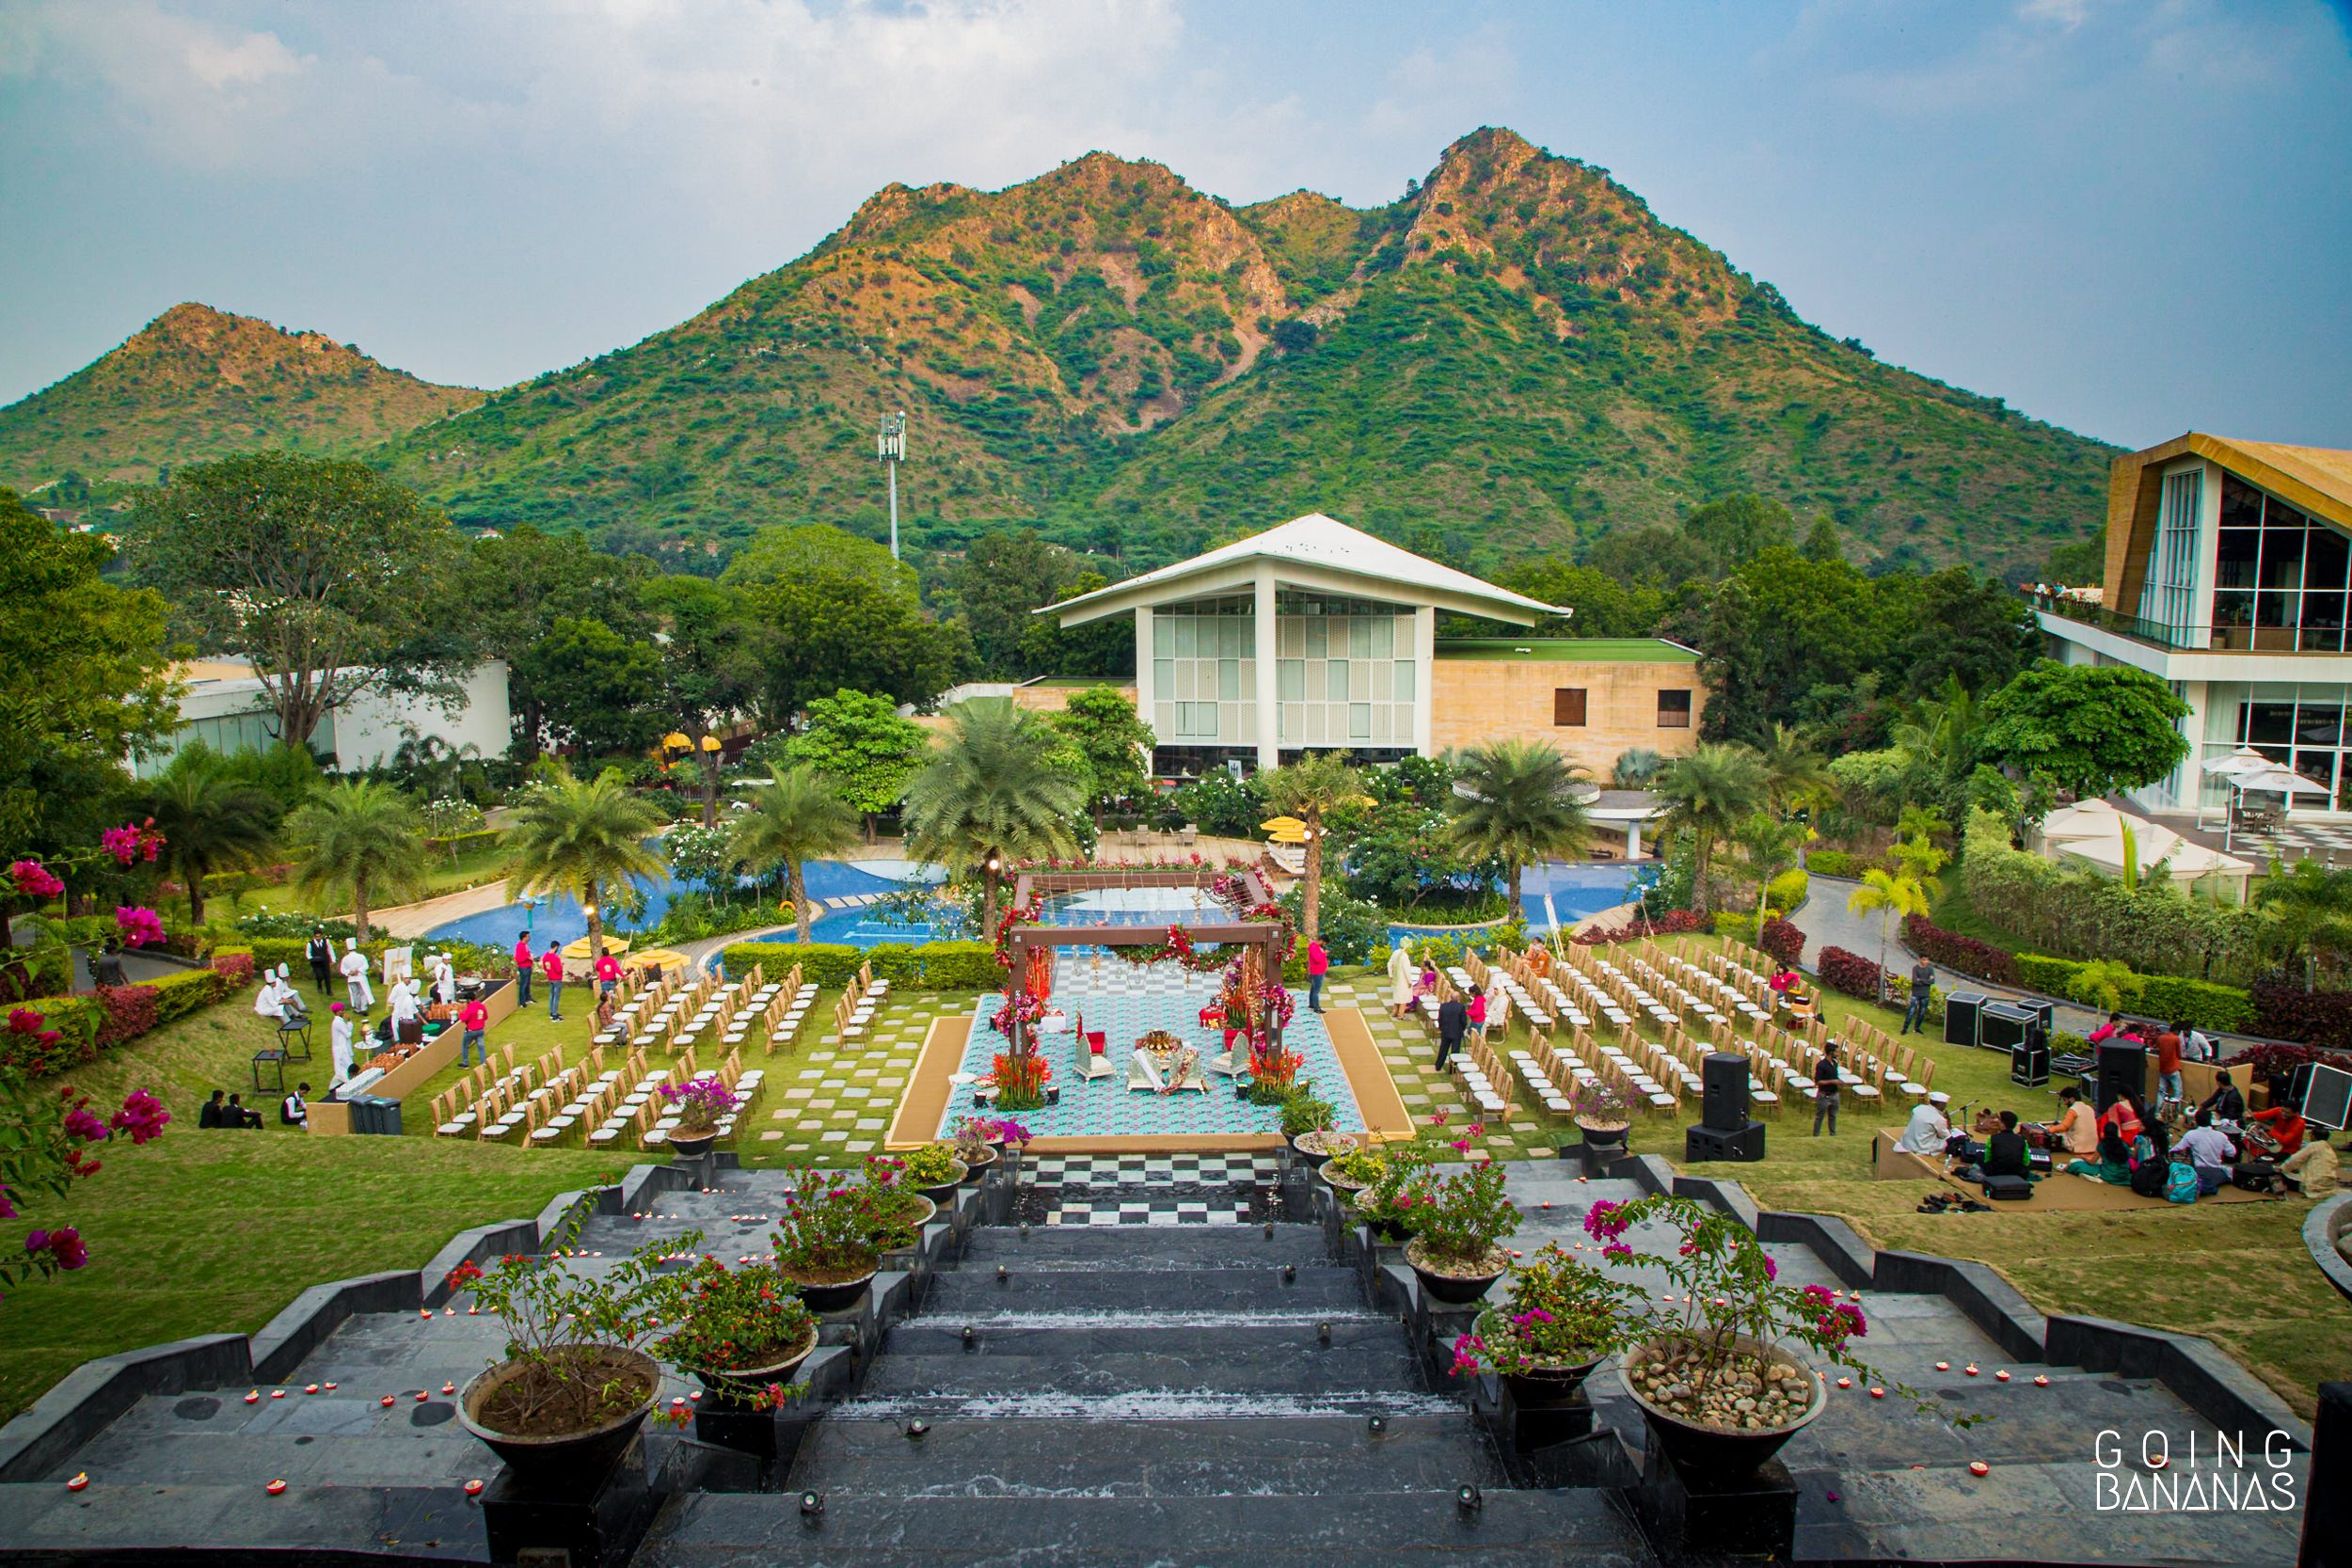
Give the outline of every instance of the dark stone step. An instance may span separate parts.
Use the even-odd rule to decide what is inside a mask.
[[[1109,1354],[1294,1357],[1333,1348],[1405,1349],[1404,1332],[1394,1319],[1360,1311],[1310,1308],[1262,1313],[1190,1314],[1175,1311],[1160,1314],[1030,1312],[979,1315],[959,1321],[927,1312],[892,1327],[883,1344],[883,1362],[894,1358],[1026,1356],[1051,1359]],[[968,1348],[961,1338],[965,1327],[975,1330],[976,1339]],[[1323,1343],[1318,1330],[1328,1325],[1329,1346]]]
[[[1025,1347],[1032,1354],[1011,1354],[1000,1346],[992,1353],[914,1355],[885,1353],[871,1365],[862,1397],[884,1399],[914,1395],[1014,1397],[1028,1394],[1076,1394],[1105,1398],[1138,1389],[1295,1396],[1329,1388],[1418,1390],[1414,1366],[1400,1335],[1389,1331],[1371,1343],[1361,1334],[1326,1348],[1306,1338],[1263,1330],[1207,1331],[1160,1335],[1156,1351],[1104,1352],[1067,1344],[1061,1337],[1041,1337]]]
[[[958,1319],[989,1311],[1089,1307],[1182,1308],[1197,1311],[1284,1307],[1359,1307],[1364,1304],[1360,1277],[1351,1270],[1329,1266],[1295,1266],[1294,1277],[1286,1282],[1280,1266],[1202,1268],[1173,1275],[1166,1271],[1122,1271],[1109,1264],[1098,1270],[1021,1269],[1006,1259],[1007,1279],[998,1280],[993,1266],[969,1266],[935,1275],[924,1306],[925,1316]]]
[[[1091,1422],[939,1418],[919,1440],[907,1437],[903,1421],[834,1417],[813,1428],[791,1477],[791,1488],[933,1497],[1146,1497],[1381,1491],[1444,1491],[1467,1481],[1485,1487],[1502,1483],[1499,1469],[1466,1411],[1447,1416],[1398,1416],[1376,1435],[1362,1417],[1332,1416],[1227,1420]]]
[[[97,1478],[80,1494],[59,1485],[0,1487],[0,1539],[10,1557],[41,1561],[177,1561],[189,1558],[192,1545],[215,1550],[214,1561],[265,1561],[263,1554],[287,1553],[286,1561],[488,1561],[480,1507],[458,1488],[371,1484],[364,1474],[340,1485],[294,1484],[275,1498],[262,1490],[267,1477],[227,1484],[113,1483]],[[475,1474],[496,1475],[494,1460]]]
[[[1132,1497],[920,1497],[829,1491],[821,1516],[812,1524],[798,1512],[797,1495],[697,1495],[677,1498],[662,1513],[635,1560],[641,1568],[1324,1568],[1368,1560],[1397,1568],[1555,1568],[1564,1561],[1597,1568],[1648,1568],[1656,1562],[1631,1526],[1599,1492],[1531,1493],[1487,1490],[1481,1509],[1466,1513],[1447,1490],[1281,1496]]]
[[[1278,1224],[1269,1239],[1263,1226],[1032,1226],[1025,1238],[1016,1227],[983,1227],[973,1232],[961,1268],[974,1269],[1004,1262],[1012,1269],[1165,1269],[1206,1266],[1327,1265],[1331,1262],[1321,1227]]]

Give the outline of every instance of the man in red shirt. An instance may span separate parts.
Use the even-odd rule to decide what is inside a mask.
[[[564,964],[560,944],[555,939],[551,938],[540,961],[540,968],[548,982],[548,1015],[551,1021],[561,1022],[560,1001],[564,979]]]
[[[529,1006],[531,999],[534,962],[529,932],[517,935],[513,951],[513,958],[517,974],[517,1006]]]
[[[614,990],[623,971],[619,958],[610,951],[598,954],[594,964],[594,974],[598,986],[600,994],[610,996]]]
[[[2308,1135],[2308,1125],[2297,1109],[2281,1103],[2249,1115],[2245,1120],[2249,1127],[2262,1127],[2278,1144],[2276,1157],[2281,1159],[2294,1155],[2301,1148]]]
[[[1329,966],[1327,951],[1318,939],[1309,942],[1306,957],[1306,968],[1309,980],[1309,1009],[1321,1014],[1320,996],[1323,984]]]
[[[462,1028],[460,1065],[462,1070],[472,1059],[486,1063],[486,1045],[484,1040],[486,1024],[486,1006],[477,997],[466,1003],[458,1009],[457,1020]]]
[[[2179,1106],[2184,1100],[2185,1088],[2182,1072],[2183,1044],[2179,1025],[2157,1032],[2153,1041],[2158,1076],[2156,1113],[2159,1118],[2165,1117],[2168,1107]]]

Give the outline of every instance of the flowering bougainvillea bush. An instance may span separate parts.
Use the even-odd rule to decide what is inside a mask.
[[[76,1182],[97,1175],[103,1163],[91,1150],[120,1136],[138,1147],[158,1138],[170,1118],[158,1101],[145,1090],[134,1091],[109,1117],[102,1119],[86,1097],[68,1085],[53,1092],[18,1070],[0,1067],[0,1220],[24,1217],[19,1203],[65,1199]],[[53,1224],[29,1231],[20,1253],[0,1258],[0,1287],[13,1288],[28,1279],[80,1270],[90,1257],[77,1227]],[[37,1010],[16,1007],[8,1016],[8,1054],[38,1056],[56,1050],[63,1038]]]
[[[1472,1333],[1457,1337],[1454,1347],[1455,1374],[1490,1370],[1512,1375],[1531,1375],[1581,1366],[1636,1342],[1646,1323],[1647,1293],[1630,1281],[1613,1277],[1570,1257],[1554,1242],[1513,1271],[1505,1303],[1481,1315]]]

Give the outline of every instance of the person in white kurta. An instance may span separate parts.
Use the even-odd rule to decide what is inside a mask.
[[[442,1005],[453,1004],[457,999],[456,979],[452,962],[445,954],[435,954],[430,959],[432,981],[432,1001]]]
[[[330,1092],[353,1077],[355,1059],[354,1032],[351,1019],[343,1005],[339,1003],[333,1005],[333,1016],[330,1032],[332,1060],[334,1076],[330,1085]]]
[[[273,972],[264,972],[254,1006],[256,1015],[278,1022],[283,1022],[284,1014],[278,989],[278,981]]]
[[[413,979],[405,978],[394,983],[388,995],[388,1005],[395,1040],[402,1038],[402,1030],[418,1017],[419,1009],[416,983]]]
[[[358,950],[356,939],[347,939],[345,955],[338,967],[346,982],[350,1006],[353,1010],[363,1013],[371,1010],[374,1003],[374,994],[369,979],[369,959]]]
[[[1412,1004],[1417,974],[1409,950],[1409,939],[1399,938],[1386,970],[1391,981],[1391,1009],[1394,1016],[1403,1017],[1408,1012]]]

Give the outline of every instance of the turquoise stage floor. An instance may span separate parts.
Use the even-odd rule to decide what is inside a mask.
[[[1059,1103],[1018,1117],[1033,1134],[1042,1137],[1108,1137],[1155,1135],[1279,1134],[1279,1110],[1236,1099],[1229,1078],[1211,1072],[1209,1093],[1182,1091],[1162,1096],[1127,1088],[1127,1069],[1135,1040],[1154,1028],[1164,1028],[1200,1050],[1203,1063],[1222,1051],[1222,1033],[1200,1026],[1197,1016],[1218,993],[1217,974],[1193,974],[1169,962],[1136,971],[1112,958],[1063,961],[1053,1005],[1083,1018],[1088,1030],[1104,1032],[1114,1073],[1089,1083],[1076,1077],[1074,1035],[1066,1032],[1041,1037],[1040,1047],[1062,1092]],[[1300,1074],[1333,1109],[1338,1129],[1361,1132],[1364,1122],[1321,1018],[1306,1010],[1302,990],[1284,1042],[1305,1058]],[[980,999],[960,1071],[984,1075],[1005,1040],[988,1025],[1004,998],[994,993]],[[968,1092],[952,1093],[940,1132],[976,1112]]]

